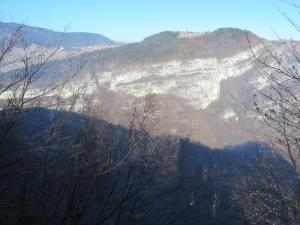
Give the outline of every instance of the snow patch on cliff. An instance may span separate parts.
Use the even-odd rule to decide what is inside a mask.
[[[226,109],[221,117],[222,119],[227,120],[232,117],[235,117],[236,122],[238,119],[238,117],[236,113],[230,108],[229,108],[227,109]]]

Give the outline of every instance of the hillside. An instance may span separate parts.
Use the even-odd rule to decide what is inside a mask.
[[[258,88],[266,86],[256,75],[257,68],[253,58],[249,57],[249,45],[245,31],[233,28],[222,28],[213,32],[209,32],[202,35],[183,35],[179,32],[164,32],[150,36],[139,42],[81,54],[76,56],[48,62],[43,70],[49,78],[54,77],[67,77],[77,72],[79,68],[83,67],[73,81],[64,87],[64,97],[71,97],[75,89],[83,87],[83,97],[90,96],[110,109],[118,108],[125,113],[132,105],[135,99],[142,98],[151,92],[160,95],[157,105],[159,113],[164,116],[163,120],[166,126],[173,126],[173,132],[179,134],[180,127],[175,124],[172,118],[176,118],[179,114],[184,116],[185,130],[193,130],[191,137],[194,141],[198,141],[212,148],[222,148],[228,145],[241,144],[251,139],[247,130],[251,129],[252,119],[248,114],[246,108],[241,106],[241,103],[251,104],[251,98],[253,91],[249,83]],[[249,32],[249,38],[254,51],[260,54],[265,54],[263,44],[276,48],[272,43],[264,40]]]
[[[191,38],[179,38],[180,32],[167,31],[150,36],[146,38],[142,41],[137,43],[128,44],[114,48],[100,50],[83,54],[79,56],[73,57],[52,63],[49,67],[54,70],[50,72],[57,73],[64,73],[62,74],[73,72],[82,65],[85,65],[85,71],[106,71],[135,66],[147,65],[166,62],[174,60],[179,60],[184,61],[199,58],[204,59],[229,57],[249,49],[248,43],[246,39],[246,32],[242,30],[233,28],[222,28],[213,32]],[[250,32],[249,36],[253,45],[255,45],[262,42],[264,40]],[[67,71],[69,67],[71,70]]]
[[[73,96],[71,91],[84,85],[84,96],[90,96],[103,104],[108,108],[119,108],[123,113],[132,106],[134,100],[145,96],[150,93],[159,94],[158,110],[167,126],[173,126],[173,131],[179,135],[180,127],[174,125],[173,118],[179,115],[184,117],[185,130],[193,130],[191,137],[194,141],[198,141],[212,148],[221,148],[228,145],[241,144],[251,139],[247,130],[251,129],[252,119],[247,113],[246,108],[241,103],[251,104],[251,96],[253,96],[253,88],[249,85],[248,80],[258,87],[266,85],[256,77],[256,67],[253,58],[249,57],[249,44],[247,40],[245,31],[232,28],[222,28],[210,33],[186,37],[182,37],[179,32],[164,32],[147,37],[143,41],[86,53],[76,56],[48,62],[44,70],[48,77],[64,77],[76,73],[80,67],[85,66],[71,83],[65,87],[65,96]],[[249,38],[255,51],[263,55],[263,43],[272,47],[277,47],[269,42],[249,32]]]

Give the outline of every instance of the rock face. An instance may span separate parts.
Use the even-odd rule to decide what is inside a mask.
[[[230,57],[218,58],[198,58],[184,61],[175,60],[164,63],[153,64],[140,66],[129,66],[124,68],[92,74],[88,72],[83,76],[86,80],[90,80],[84,91],[85,94],[91,94],[96,90],[100,90],[104,88],[114,94],[116,99],[120,100],[123,108],[129,107],[133,99],[141,98],[150,93],[154,93],[162,96],[159,100],[161,115],[175,118],[177,114],[185,114],[179,122],[191,130],[191,137],[194,141],[198,141],[212,148],[217,148],[230,145],[241,144],[246,141],[251,140],[250,133],[255,121],[254,117],[247,117],[248,113],[246,106],[251,105],[251,101],[254,93],[254,87],[261,90],[267,86],[265,80],[261,76],[257,75],[257,70],[255,62],[249,51],[243,51]],[[264,48],[263,44],[259,44],[252,49],[255,54],[260,55],[264,55]],[[180,136],[179,128],[174,122],[172,132]],[[272,46],[270,42],[265,42],[265,44]],[[167,110],[161,105],[167,105]]]
[[[98,73],[96,77],[97,81],[97,84],[101,85],[108,82],[111,90],[119,93],[123,93],[139,97],[146,95],[148,93],[167,94],[171,94],[183,100],[194,108],[197,109],[205,109],[212,102],[218,99],[220,95],[220,84],[222,80],[243,75],[245,73],[253,68],[252,59],[249,55],[249,51],[245,51],[231,57],[227,57],[222,59],[213,58],[207,59],[195,59],[187,61],[173,61],[165,63],[149,65],[141,67],[132,67],[107,73]],[[254,47],[256,52],[262,48],[262,45]]]

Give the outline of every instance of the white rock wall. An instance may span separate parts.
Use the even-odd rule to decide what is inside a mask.
[[[224,79],[241,75],[252,68],[253,64],[252,62],[253,58],[249,56],[249,51],[242,52],[234,56],[221,59],[214,58],[206,59],[196,59],[188,61],[174,61],[166,63],[157,64],[140,67],[132,67],[111,72],[98,73],[93,76],[88,73],[83,80],[69,83],[65,86],[61,93],[66,97],[71,97],[78,88],[82,88],[83,95],[88,95],[92,93],[103,85],[108,85],[112,91],[129,94],[137,96],[142,96],[148,93],[167,93],[172,94],[184,100],[196,109],[200,108],[204,109],[212,102],[218,99],[220,94],[220,82]],[[256,52],[260,51],[264,46],[259,45],[252,50]],[[32,90],[27,97],[32,97],[33,93],[40,92],[37,90]],[[1,95],[0,98],[7,98],[11,93],[5,95]],[[256,81],[260,84],[262,82]]]
[[[117,92],[123,92],[137,96],[142,96],[150,92],[155,93],[170,93],[185,100],[191,105],[197,109],[201,108],[204,109],[212,102],[219,98],[220,92],[220,82],[224,79],[241,75],[252,68],[252,59],[248,52],[243,52],[232,57],[224,58],[220,60],[216,58],[206,59],[196,59],[189,61],[175,61],[148,66],[138,67],[133,67],[122,70],[115,71],[108,76],[107,73],[97,74],[97,81],[101,86],[101,83],[110,82],[110,89]],[[253,49],[257,52],[262,48],[262,44]]]

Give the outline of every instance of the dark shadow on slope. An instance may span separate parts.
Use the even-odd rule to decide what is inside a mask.
[[[256,175],[257,163],[269,155],[270,163],[291,172],[294,170],[278,155],[274,158],[272,150],[254,141],[237,146],[230,146],[223,149],[211,149],[199,143],[195,143],[172,136],[154,137],[145,131],[122,127],[94,118],[88,118],[72,112],[64,112],[39,108],[28,108],[12,116],[7,116],[0,121],[1,135],[0,200],[1,224],[59,224],[218,224],[243,224],[244,217],[240,215],[241,208],[231,197],[235,188],[233,184],[244,176]],[[11,129],[7,129],[11,121],[16,121]],[[281,176],[278,182],[285,182]]]

